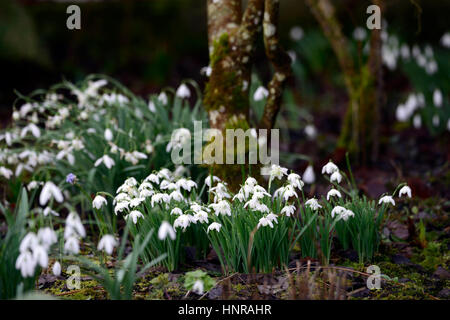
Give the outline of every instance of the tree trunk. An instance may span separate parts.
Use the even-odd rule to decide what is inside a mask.
[[[381,41],[380,30],[375,29],[371,31],[370,52],[368,61],[358,69],[355,67],[353,59],[349,49],[347,38],[343,35],[341,26],[335,16],[335,10],[330,0],[307,0],[308,5],[330,43],[335,53],[342,71],[349,99],[349,105],[345,115],[337,147],[344,147],[356,158],[365,163],[376,160],[378,153],[378,134],[379,110],[381,106],[382,67],[381,62]],[[382,8],[382,0],[373,0],[374,3]]]
[[[208,24],[208,34],[211,74],[205,88],[204,105],[209,117],[210,126],[224,133],[226,129],[241,129],[246,130],[251,127],[249,120],[249,90],[251,82],[251,72],[254,58],[255,42],[262,26],[264,26],[264,37],[267,55],[275,69],[275,74],[269,85],[269,94],[260,127],[268,129],[272,128],[280,106],[281,92],[286,79],[290,73],[290,58],[281,48],[278,42],[277,30],[278,10],[278,0],[249,0],[243,15],[241,0],[223,0],[217,1],[207,0]],[[241,176],[242,165],[213,166],[214,173],[229,181]]]

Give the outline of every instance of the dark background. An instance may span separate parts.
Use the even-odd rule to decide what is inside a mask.
[[[92,73],[103,73],[117,78],[137,94],[146,95],[167,86],[177,86],[182,79],[192,78],[203,84],[204,79],[199,72],[200,68],[208,64],[208,56],[206,22],[206,0],[182,0],[68,1],[0,0],[0,7],[0,87],[0,116],[5,124],[16,96],[14,89],[25,95],[36,89],[45,88],[64,79],[77,81]],[[443,33],[450,30],[447,14],[450,10],[450,0],[388,0],[385,17],[390,27],[409,43],[438,43]],[[319,28],[303,0],[281,0],[280,30],[283,43],[289,49],[289,29],[298,24],[306,31]],[[339,17],[348,35],[357,26],[364,26],[367,17],[365,10],[371,2],[358,0],[334,1],[339,13]],[[71,30],[66,29],[66,8],[71,4],[80,5],[82,13],[82,30]],[[264,76],[268,68],[263,53],[258,58],[258,72]]]

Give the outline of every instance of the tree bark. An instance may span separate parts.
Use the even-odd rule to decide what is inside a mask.
[[[342,32],[341,26],[335,15],[335,10],[330,0],[306,0],[313,14],[320,25],[336,56],[342,71],[345,85],[349,98],[349,105],[344,118],[338,145],[347,149],[356,157],[366,164],[369,159],[374,162],[378,155],[379,144],[378,140],[379,114],[382,103],[381,89],[382,85],[381,40],[381,31],[376,29],[371,31],[370,50],[368,61],[359,68],[355,67],[348,43],[348,40]],[[382,9],[383,0],[372,0],[377,5]]]
[[[207,0],[208,24],[208,35],[211,75],[205,88],[204,101],[204,107],[208,113],[210,126],[223,132],[227,129],[241,129],[246,130],[251,127],[249,119],[249,90],[251,83],[251,72],[254,59],[255,43],[264,24],[264,41],[267,56],[275,70],[272,81],[268,85],[269,93],[260,127],[267,129],[272,128],[280,107],[283,84],[290,73],[290,59],[278,43],[278,0],[249,0],[243,14],[241,0]],[[228,176],[232,175],[236,179],[236,174],[231,166],[227,166]],[[241,166],[237,166],[237,173],[241,172]]]

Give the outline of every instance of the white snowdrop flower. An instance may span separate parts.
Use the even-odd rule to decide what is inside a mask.
[[[114,247],[116,247],[118,243],[117,242],[113,235],[107,234],[100,239],[97,248],[100,251],[104,251],[109,255],[111,255],[113,253]]]
[[[273,222],[278,223],[277,217],[278,218],[276,214],[270,213],[265,217],[271,222]]]
[[[434,60],[430,60],[426,65],[425,69],[427,73],[427,74],[431,75],[437,72],[438,68],[437,62]]]
[[[154,113],[156,112],[156,108],[155,104],[151,99],[148,103],[148,108],[150,112]]]
[[[348,209],[347,209],[339,215],[339,218],[345,220],[343,221],[347,221],[349,217],[354,217],[354,212]]]
[[[253,187],[257,185],[258,185],[258,183],[256,179],[252,177],[249,176],[246,180],[245,183],[245,185],[251,186]]]
[[[239,191],[232,199],[233,202],[236,199],[241,202],[245,201],[245,196],[243,192]]]
[[[394,206],[395,206],[395,202],[393,198],[392,197],[392,196],[387,195],[382,197],[379,200],[378,204],[386,203],[390,203],[391,204]]]
[[[400,49],[400,53],[403,59],[408,60],[410,57],[410,50],[408,46],[409,45],[403,44]]]
[[[158,204],[166,203],[170,202],[170,197],[168,194],[162,193],[157,193],[153,195],[151,199],[151,206],[154,207],[154,205],[160,203]]]
[[[330,181],[333,182],[337,182],[339,184],[342,180],[342,176],[340,172],[339,171],[335,171],[330,177]]]
[[[341,206],[336,206],[332,209],[331,214],[332,218],[336,217],[335,216],[335,215],[339,216],[347,210],[347,209]]]
[[[176,91],[176,96],[182,99],[187,98],[189,98],[191,94],[189,89],[186,84],[182,83],[178,88]]]
[[[172,209],[170,213],[172,215],[182,215],[183,213],[181,209],[177,207],[176,207]]]
[[[134,208],[138,206],[144,201],[145,201],[145,198],[136,197],[138,198],[134,198],[129,202],[129,206],[130,208]]]
[[[330,198],[331,197],[336,196],[340,198],[342,197],[340,192],[339,191],[335,189],[331,189],[327,194],[327,202]]]
[[[267,89],[265,87],[261,86],[260,87],[259,86],[255,92],[253,97],[254,101],[260,101],[268,97],[269,93]]]
[[[48,255],[46,250],[43,246],[39,245],[38,245],[33,248],[33,257],[35,260],[37,265],[41,266],[43,268],[47,268],[48,266]]]
[[[313,198],[310,199],[305,202],[305,205],[310,207],[310,209],[312,209],[314,211],[318,210],[318,209],[323,207],[318,203],[317,199]]]
[[[112,141],[113,139],[113,133],[111,129],[107,128],[104,132],[104,137],[106,141]]]
[[[200,74],[204,75],[208,77],[210,77],[212,72],[212,68],[210,66],[206,66],[202,68],[201,67]]]
[[[410,117],[412,112],[406,106],[402,104],[401,104],[397,107],[396,112],[396,118],[399,122],[403,122],[407,121]]]
[[[61,191],[53,182],[49,181],[47,181],[44,186],[40,193],[39,202],[41,206],[45,206],[52,197],[58,202],[61,203],[63,200],[63,195]]]
[[[191,220],[192,219],[188,216],[190,215],[182,214],[184,215],[180,215],[174,222],[174,228],[180,227],[178,228],[183,228],[184,231],[190,224]]]
[[[288,170],[287,169],[275,164],[272,164],[270,171],[270,178],[271,180],[275,178],[281,180],[284,175],[287,175]]]
[[[131,200],[130,196],[126,193],[124,192],[119,193],[114,199],[114,201],[113,203],[115,204],[123,201],[130,202]]]
[[[39,244],[39,241],[35,233],[31,232],[29,232],[22,240],[20,244],[19,249],[20,252],[24,252],[28,250],[32,250],[31,251]]]
[[[160,184],[160,180],[157,174],[156,174],[153,173],[146,177],[147,178],[143,181],[149,181],[158,185]]]
[[[64,245],[64,252],[71,254],[77,255],[79,252],[79,243],[78,239],[74,236],[71,236],[67,238]]]
[[[261,212],[262,213],[270,213],[270,209],[264,204],[258,203],[258,204],[254,210],[257,211]]]
[[[313,184],[315,181],[315,175],[314,170],[312,165],[309,165],[304,172],[302,177],[304,182],[309,184]]]
[[[107,204],[107,201],[103,196],[97,195],[94,199],[92,203],[93,208],[100,210],[103,206]]]
[[[20,119],[20,113],[18,111],[14,111],[12,115],[13,120],[16,121]]]
[[[294,26],[290,31],[290,38],[294,41],[298,41],[302,39],[304,34],[304,33],[303,29],[299,26]]]
[[[32,182],[28,183],[27,188],[30,190],[36,189],[40,184],[40,182],[36,181],[30,181]],[[1,167],[0,170],[1,172]]]
[[[292,173],[288,175],[287,179],[291,185],[295,188],[297,188],[300,190],[302,190],[304,183],[301,179],[299,175],[294,173]]]
[[[294,205],[290,205],[286,206],[282,209],[280,213],[286,215],[288,217],[289,217],[295,213],[296,209]]]
[[[0,169],[0,175],[5,177],[6,179],[10,179],[13,174],[12,170],[8,169],[8,168],[1,166]]]
[[[166,106],[168,102],[168,98],[165,92],[161,92],[158,97],[158,99],[161,103],[161,104],[165,106],[165,104]]]
[[[257,226],[258,230],[262,225],[263,227],[270,226],[270,228],[273,228],[274,227],[272,221],[270,221],[267,217],[264,217],[260,218]]]
[[[293,50],[288,50],[287,53],[289,56],[291,60],[292,64],[296,62],[297,58],[297,55],[295,51]]]
[[[254,198],[259,199],[257,200],[262,199],[267,196],[270,197],[271,195],[264,190],[254,190],[253,197]]]
[[[128,209],[129,205],[129,201],[122,201],[120,202],[119,202],[115,205],[114,212],[116,215],[120,212],[125,211],[123,210]]]
[[[128,220],[130,217],[135,225],[136,223],[137,225],[138,218],[144,218],[143,214],[139,211],[135,210],[132,211],[124,218]]]
[[[21,274],[23,278],[31,277],[33,276],[35,272],[36,262],[31,252],[29,251],[25,251],[27,252],[21,252],[16,261],[15,265],[16,269],[21,271]]]
[[[447,122],[447,130],[450,131],[450,118]]]
[[[413,118],[413,125],[415,129],[419,129],[421,127],[422,123],[421,116],[418,114],[416,114]]]
[[[196,280],[192,288],[192,292],[197,293],[195,294],[202,295],[204,292],[204,286],[203,281],[199,279],[200,280]]]
[[[212,188],[209,190],[215,194],[214,201],[215,202],[216,202],[225,198],[231,198],[231,195],[229,194],[227,189],[224,183],[219,182],[216,186]]]
[[[205,178],[205,183],[210,189],[211,187],[211,179],[213,184],[216,182],[220,182],[222,180],[216,176],[209,176]]]
[[[103,155],[101,158],[97,159],[94,165],[96,167],[103,163],[108,169],[110,169],[115,165],[115,161],[110,157],[107,155]]]
[[[182,178],[176,182],[176,185],[180,188],[182,188],[190,192],[192,188],[197,188],[197,183],[191,180]]]
[[[170,223],[166,221],[162,221],[162,222],[158,231],[158,238],[161,240],[165,240],[167,237],[168,235],[171,240],[175,240],[176,238],[176,232]]]
[[[61,266],[59,262],[57,261],[53,264],[52,271],[55,276],[60,276],[61,272]]]
[[[298,199],[298,196],[293,187],[294,186],[288,185],[284,188],[283,197],[285,201],[292,197],[297,197]]]
[[[362,41],[366,38],[367,34],[367,32],[364,28],[360,27],[357,27],[353,32],[353,38],[358,41]]]
[[[438,116],[437,114],[433,116],[432,121],[433,126],[438,127],[440,123],[440,121],[439,114]]]
[[[326,174],[325,173],[330,175],[339,170],[337,166],[330,160],[327,164],[323,166],[322,170],[322,174]]]
[[[82,120],[86,120],[90,117],[89,116],[88,112],[84,111],[82,111],[79,115],[79,119]],[[95,128],[94,131],[94,132],[92,132],[92,130],[93,128],[90,128],[91,130],[88,129],[88,133],[94,133],[95,133]]]
[[[126,179],[123,184],[129,186],[133,186],[133,187],[138,185],[138,184],[137,180],[133,177],[130,177]]]
[[[433,102],[436,107],[440,107],[442,106],[443,98],[442,93],[440,89],[435,89],[433,93]]]
[[[450,48],[450,32],[446,32],[441,38],[441,45],[447,48]]]
[[[163,180],[160,185],[160,189],[163,190],[177,190],[179,189],[176,183],[173,183],[169,181],[165,180]]]
[[[170,200],[172,200],[180,202],[184,200],[185,200],[182,194],[177,190],[176,190],[172,192],[171,192],[169,196]]]
[[[220,223],[214,222],[210,224],[207,229],[207,233],[212,230],[217,230],[215,231],[220,232],[220,230],[222,226]]]
[[[47,206],[42,212],[44,216],[48,216],[50,214],[54,216],[59,216],[59,213],[55,211],[51,208]]]
[[[222,215],[226,215],[231,216],[231,208],[229,203],[225,200],[222,200],[217,203],[210,204],[209,207],[213,208],[214,212],[216,216]]]
[[[21,130],[21,135],[20,133],[21,138],[23,138],[28,134],[26,133],[31,132],[32,134],[35,138],[39,138],[40,136],[40,129],[35,125],[36,124],[30,123]]]
[[[170,171],[166,168],[162,168],[158,173],[158,176],[161,178],[163,178],[169,181],[172,181],[172,175]],[[187,133],[188,129],[181,128]]]
[[[200,223],[208,223],[208,213],[202,210],[198,210],[200,211],[196,212],[194,216],[197,221],[200,221]]]
[[[74,149],[78,151],[84,149],[84,147],[85,147],[83,142],[81,142],[83,141],[77,138],[75,138],[73,139],[71,144]]]
[[[76,212],[70,212],[66,219],[66,228],[64,237],[66,238],[70,236],[71,235],[75,234],[83,238],[86,236],[86,233],[83,225],[80,219],[80,218]]]
[[[45,227],[38,230],[37,238],[47,251],[51,246],[52,245],[57,242],[57,236],[54,230],[53,230],[49,227]]]
[[[412,196],[412,191],[410,187],[406,185],[402,187],[399,192],[399,197],[402,197],[402,195],[405,195],[409,197],[410,199]]]
[[[311,124],[307,124],[304,129],[305,133],[310,140],[314,139],[317,135],[317,130],[315,126]]]

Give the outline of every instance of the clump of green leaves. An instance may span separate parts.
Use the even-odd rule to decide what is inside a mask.
[[[199,269],[194,271],[188,272],[185,274],[185,278],[184,285],[187,290],[193,291],[199,294],[203,294],[203,292],[206,292],[212,289],[216,284],[215,280],[210,277],[207,273]]]

